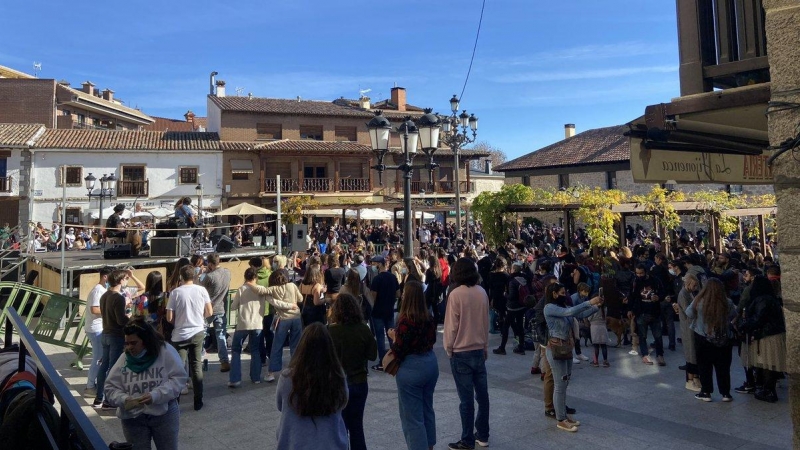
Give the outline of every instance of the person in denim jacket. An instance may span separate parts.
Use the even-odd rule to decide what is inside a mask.
[[[601,297],[597,297],[573,307],[567,307],[567,299],[565,286],[559,283],[555,283],[548,286],[546,290],[546,297],[547,303],[544,308],[544,313],[549,332],[549,337],[568,341],[572,332],[573,318],[582,319],[590,316],[598,311],[598,305],[602,305]],[[577,431],[580,423],[566,414],[566,390],[570,377],[573,363],[571,359],[563,360],[555,360],[549,347],[546,352],[548,361],[553,372],[554,384],[554,405],[558,422],[557,427],[563,430],[573,432]]]

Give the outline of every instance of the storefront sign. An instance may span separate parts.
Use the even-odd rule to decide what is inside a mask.
[[[641,139],[631,138],[631,170],[635,182],[656,182],[661,183],[671,180],[682,183],[757,184],[773,184],[772,168],[766,164],[770,154],[766,153],[761,155],[740,155],[658,150],[647,149],[640,145]]]

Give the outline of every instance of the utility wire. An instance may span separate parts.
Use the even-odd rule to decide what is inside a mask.
[[[487,0],[483,0],[475,41],[471,58],[468,70],[462,90],[458,100],[462,100],[468,82],[476,51],[480,33],[486,1]]]

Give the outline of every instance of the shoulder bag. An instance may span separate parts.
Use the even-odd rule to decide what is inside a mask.
[[[381,363],[384,369],[384,372],[393,376],[397,375],[400,365],[400,361],[396,357],[393,351],[389,350],[383,358]]]
[[[551,351],[554,360],[571,360],[573,356],[572,354],[574,349],[574,343],[571,338],[566,340],[558,338],[552,337],[548,341],[547,347]]]

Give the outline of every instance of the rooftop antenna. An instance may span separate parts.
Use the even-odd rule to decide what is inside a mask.
[[[38,78],[38,74],[39,74],[42,68],[42,64],[39,62],[34,62],[36,61],[33,62],[34,76],[36,78]]]
[[[364,98],[367,93],[371,92],[371,89],[369,88],[365,89],[361,89],[359,90],[360,98]]]
[[[236,87],[235,90],[237,94],[237,96],[242,96],[243,92],[244,92],[245,88],[241,87]]]

